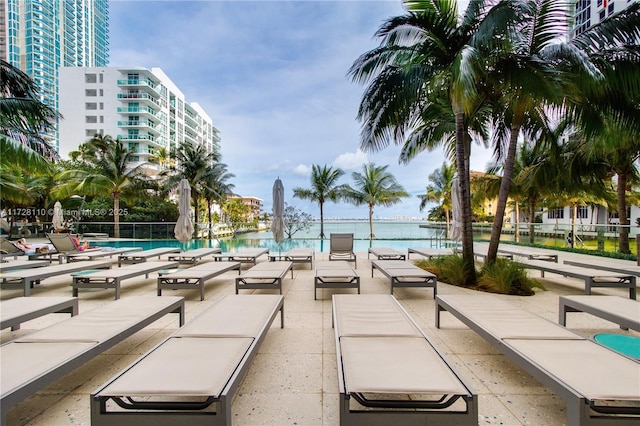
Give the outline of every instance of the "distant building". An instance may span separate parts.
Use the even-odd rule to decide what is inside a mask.
[[[572,11],[573,21],[571,27],[570,33],[572,37],[578,35],[609,17],[624,10],[631,4],[640,0],[574,0],[572,4]]]
[[[249,207],[250,212],[247,218],[247,221],[259,220],[262,214],[263,200],[259,198],[250,196],[245,196],[233,195],[229,197],[230,199],[237,198],[241,200],[245,205]]]
[[[146,162],[162,148],[170,150],[184,141],[188,141],[194,144],[204,144],[211,150],[215,149],[219,141],[218,132],[207,113],[196,103],[189,103],[182,92],[160,68],[120,67],[65,67],[60,69],[60,111],[66,118],[60,122],[60,154],[64,159],[81,144],[92,138],[96,134],[109,135],[126,143],[136,151],[135,161]],[[147,164],[146,168],[150,175],[158,174],[161,164]]]
[[[106,66],[109,61],[109,19],[108,0],[74,1],[50,0],[0,0],[0,58],[23,71],[32,78],[40,91],[41,101],[60,111],[60,90],[58,74],[61,67],[84,66]],[[59,149],[59,134],[47,135],[51,140],[52,145]]]

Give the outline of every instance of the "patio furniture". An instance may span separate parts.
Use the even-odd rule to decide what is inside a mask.
[[[367,257],[372,254],[379,260],[406,260],[406,255],[396,250],[391,248],[381,247],[369,247]]]
[[[436,297],[436,327],[441,328],[441,311],[447,311],[485,339],[517,365],[566,401],[567,425],[626,425],[637,424],[640,413],[640,364],[612,350],[580,336],[559,325],[524,310],[497,297],[488,295],[441,295]]]
[[[51,313],[70,313],[72,317],[78,314],[78,299],[65,297],[18,297],[0,302],[0,329],[4,329],[10,327],[14,331],[19,329],[22,323]]]
[[[163,426],[194,424],[221,425],[230,426],[232,422],[232,403],[236,393],[276,316],[280,312],[281,328],[284,328],[283,304],[284,298],[279,295],[230,295],[219,299],[216,303],[91,394],[91,425],[99,426],[130,424]]]
[[[16,260],[18,256],[23,256],[27,253],[17,246],[11,241],[3,237],[0,237],[0,257],[4,258],[8,257],[12,257]]]
[[[114,256],[118,256],[122,254],[141,251],[143,249],[140,247],[126,247],[118,248],[108,247],[104,247],[99,250],[82,251],[78,253],[69,253],[65,256],[68,262],[75,262],[85,260],[92,260],[106,257],[111,258]]]
[[[18,270],[7,272],[0,275],[2,281],[1,286],[4,288],[22,288],[24,291],[24,296],[29,296],[32,288],[34,284],[38,283],[44,279],[55,276],[69,274],[75,272],[92,269],[107,269],[111,268],[112,264],[111,260],[98,260],[96,261],[84,261],[61,264],[55,264],[38,268]]]
[[[310,263],[310,269],[313,269],[313,261],[315,256],[315,252],[313,248],[294,248],[282,254],[269,253],[269,261],[283,260],[290,261],[294,263]]]
[[[354,233],[330,233],[330,245],[329,260],[340,260],[353,261],[356,268],[357,268],[357,258],[354,249]]]
[[[241,262],[206,262],[201,264],[185,269],[166,274],[161,273],[157,281],[157,295],[162,296],[162,290],[185,289],[191,290],[200,289],[200,301],[204,300],[205,290],[205,283],[209,280],[231,270],[237,270],[240,274]]]
[[[28,269],[41,267],[50,265],[50,260],[12,260],[14,261],[0,262],[0,272],[5,272],[24,269]]]
[[[392,295],[333,295],[333,321],[335,332],[339,394],[339,420],[341,426],[362,425],[395,425],[412,426],[432,424],[437,425],[478,425],[478,396],[452,367]]]
[[[636,277],[640,277],[640,266],[636,266],[632,261],[627,261],[611,259],[600,259],[595,256],[590,256],[589,260],[564,260],[563,263],[567,265],[590,268],[628,275],[635,275]]]
[[[0,410],[4,426],[7,410],[36,392],[54,382],[113,346],[169,313],[178,313],[181,326],[184,322],[184,299],[180,297],[163,298],[151,297],[132,297],[111,302],[4,344],[0,346],[0,387],[1,391]]]
[[[178,268],[179,262],[159,261],[147,262],[141,264],[133,264],[106,270],[88,270],[72,273],[72,294],[77,297],[80,289],[98,288],[115,290],[115,300],[119,299],[121,294],[121,285],[122,281],[139,277],[143,275],[148,278],[150,273],[172,268]]]
[[[288,271],[291,271],[291,277],[293,280],[293,263],[289,261],[286,262],[262,262],[245,271],[235,280],[236,294],[242,289],[278,289],[282,295],[282,281]]]
[[[407,259],[410,259],[410,255],[413,253],[428,258],[429,260],[436,257],[440,257],[454,254],[453,249],[444,249],[422,248],[408,248]]]
[[[161,247],[153,249],[138,251],[131,253],[120,254],[118,258],[118,266],[121,266],[123,264],[132,264],[145,262],[152,258],[157,257],[159,260],[162,255],[176,253],[180,253],[180,249],[176,247]]]
[[[374,269],[378,270],[390,280],[390,290],[392,295],[395,287],[418,287],[433,288],[434,292],[434,299],[437,292],[437,276],[416,266],[412,263],[408,261],[384,260],[373,260],[371,263],[371,276],[374,277]]]
[[[175,254],[171,254],[167,257],[169,261],[177,261],[183,264],[194,264],[202,259],[207,256],[214,256],[222,252],[220,248],[201,248],[199,249],[189,250]]]
[[[517,262],[528,269],[535,269],[541,271],[542,278],[546,272],[553,273],[582,280],[585,282],[585,294],[591,294],[591,289],[595,287],[600,287],[613,288],[617,287],[629,289],[629,297],[636,300],[636,276],[623,273],[607,271],[591,268],[581,267],[563,264],[556,264],[551,262],[535,260]]]
[[[558,263],[558,254],[538,251],[525,247],[513,245],[514,244],[501,244],[498,249],[498,253],[511,255],[516,256],[523,257],[529,260],[539,260],[553,262]]]
[[[355,288],[360,295],[360,277],[356,270],[350,266],[349,262],[343,261],[337,261],[335,262],[322,262],[316,266],[314,281],[314,301],[317,297],[317,289],[330,288],[342,289],[347,288]]]
[[[265,248],[248,248],[236,252],[222,253],[214,256],[214,260],[219,261],[225,260],[228,261],[237,261],[243,263],[253,263],[255,266],[257,263],[257,259],[261,256],[265,254],[269,254],[269,250]]]
[[[594,295],[573,295],[569,296],[560,296],[559,301],[559,323],[566,327],[566,318],[568,312],[585,312],[620,325],[624,329],[632,329],[640,332],[640,302],[632,299],[627,299],[616,296]]]

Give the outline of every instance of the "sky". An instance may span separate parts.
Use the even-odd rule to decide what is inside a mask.
[[[307,0],[273,1],[248,1],[110,0],[110,66],[161,68],[184,94],[188,102],[196,102],[205,110],[220,133],[222,161],[235,176],[230,181],[236,194],[262,198],[264,211],[271,212],[272,185],[278,176],[285,186],[285,202],[316,217],[320,216],[317,204],[293,197],[293,187],[311,188],[310,170],[313,165],[340,167],[345,173],[339,183],[352,183],[352,172],[361,172],[365,162],[388,166],[388,170],[411,196],[395,206],[374,208],[374,218],[425,218],[431,205],[420,213],[418,194],[425,193],[429,175],[443,164],[445,158],[442,149],[422,153],[408,165],[398,164],[399,146],[393,145],[375,153],[359,151],[361,123],[355,118],[365,87],[352,82],[347,75],[348,69],[359,56],[377,46],[379,42],[373,35],[385,20],[405,13],[400,0],[311,1]],[[325,218],[368,218],[368,207],[328,202],[324,206]],[[476,146],[472,152],[471,169],[484,171],[492,153]]]

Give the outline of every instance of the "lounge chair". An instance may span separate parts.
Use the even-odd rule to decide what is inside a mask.
[[[611,259],[592,259],[596,256],[589,256],[589,260],[564,260],[563,264],[589,268],[624,274],[633,275],[640,278],[640,266],[636,266],[632,261],[617,260]]]
[[[67,274],[92,269],[106,269],[111,268],[112,264],[111,260],[99,260],[95,261],[85,261],[62,264],[58,264],[25,270],[17,270],[4,273],[0,275],[2,282],[2,287],[7,288],[23,288],[25,297],[30,295],[31,287],[42,280],[50,277]]]
[[[50,233],[45,234],[55,249],[55,253],[59,256],[65,256],[68,254],[77,253],[81,253],[78,247],[74,241],[74,236],[70,234],[64,233],[63,234],[57,233]],[[98,247],[92,247],[87,249],[83,251],[99,251],[102,249]]]
[[[186,289],[191,290],[196,289],[200,289],[200,300],[204,300],[205,288],[205,282],[228,271],[237,270],[240,274],[241,262],[206,262],[201,264],[185,269],[166,274],[160,274],[157,281],[157,295],[161,297],[163,289]]]
[[[122,281],[133,278],[141,277],[143,274],[147,279],[150,273],[178,267],[180,263],[173,261],[174,262],[164,261],[158,261],[156,262],[146,262],[142,264],[134,264],[112,269],[102,270],[88,270],[77,272],[72,274],[72,289],[73,296],[77,297],[80,289],[96,288],[115,289],[115,300],[119,299],[121,294],[121,285]]]
[[[406,255],[396,250],[391,248],[379,247],[369,247],[367,257],[369,258],[370,255],[374,255],[378,260],[406,260]]]
[[[608,271],[601,270],[593,268],[582,267],[536,260],[531,261],[517,262],[528,269],[535,269],[540,271],[542,277],[547,272],[583,280],[585,284],[585,294],[591,294],[591,289],[595,287],[605,287],[610,288],[614,287],[629,288],[629,297],[636,300],[636,277],[632,274]]]
[[[0,265],[0,272],[4,272],[16,270],[36,268],[50,265],[50,260],[13,260],[15,261],[1,262]]]
[[[175,254],[170,254],[168,258],[169,261],[177,261],[183,264],[194,264],[201,260],[207,256],[214,256],[221,253],[221,248],[201,248],[197,249],[189,250]]]
[[[103,247],[97,250],[87,250],[76,253],[70,253],[66,254],[66,258],[68,262],[73,262],[85,260],[93,260],[106,257],[111,258],[114,256],[118,256],[122,254],[141,251],[143,249],[140,247],[122,247],[118,248],[108,247]]]
[[[440,257],[454,254],[454,251],[451,249],[444,249],[422,248],[408,248],[407,260],[409,259],[411,254],[417,254],[426,258],[431,259],[436,257]]]
[[[632,329],[640,332],[640,302],[635,300],[622,298],[617,296],[581,295],[573,295],[571,296],[560,296],[559,301],[559,323],[564,326],[566,325],[566,317],[568,312],[585,312],[596,316],[620,325],[624,329]]]
[[[523,257],[529,260],[538,260],[547,261],[551,262],[558,263],[558,254],[542,251],[536,251],[527,247],[524,247],[511,244],[505,244],[498,247],[498,253],[511,255],[516,256]]]
[[[25,256],[26,252],[17,246],[11,241],[3,237],[0,237],[0,253],[2,258],[9,257],[17,258],[19,256]]]
[[[99,426],[130,424],[160,426],[190,424],[228,426],[232,424],[232,403],[236,393],[276,316],[280,312],[281,328],[284,327],[283,305],[284,297],[279,295],[241,295],[224,297],[124,370],[91,394],[91,425]]]
[[[566,401],[567,425],[628,425],[637,424],[640,413],[640,363],[572,332],[561,326],[504,301],[498,297],[487,295],[445,295],[436,297],[436,327],[441,328],[441,311],[448,311],[491,344],[512,361]]]
[[[180,249],[176,247],[161,247],[153,249],[138,251],[131,253],[120,254],[118,258],[118,266],[121,266],[123,264],[132,264],[145,262],[150,259],[156,257],[159,259],[162,255],[176,253],[180,253]]]
[[[353,261],[356,268],[357,268],[357,258],[354,249],[354,233],[330,233],[330,245],[329,260],[340,260]]]
[[[478,396],[452,367],[392,295],[333,295],[333,321],[335,332],[339,394],[339,421],[341,426],[362,425],[478,425]]]
[[[235,252],[223,253],[215,255],[214,258],[217,261],[227,260],[228,261],[237,261],[243,263],[253,263],[255,266],[257,263],[257,259],[261,256],[265,254],[269,255],[269,250],[266,248],[248,248]]]
[[[113,346],[169,313],[178,313],[181,326],[184,322],[184,299],[180,297],[163,298],[151,297],[131,297],[108,303],[7,343],[0,346],[0,385],[1,393],[0,410],[4,426],[7,411],[16,404],[57,380]]]
[[[310,263],[310,269],[313,269],[313,261],[315,257],[315,252],[313,248],[294,248],[282,254],[269,253],[269,261],[283,260],[290,261],[294,263]]]
[[[288,260],[283,262],[262,262],[245,271],[235,280],[236,287],[235,291],[237,295],[240,289],[278,289],[282,295],[282,281],[288,271],[291,271],[291,277],[293,280],[293,263]]]
[[[322,262],[316,266],[314,282],[314,301],[317,297],[317,289],[330,288],[336,288],[340,289],[345,288],[355,288],[360,295],[360,277],[356,270],[350,266],[349,262],[343,261],[337,261],[335,262]]]
[[[139,247],[126,247],[122,248],[106,247],[91,247],[80,250],[77,246],[72,235],[68,234],[47,234],[48,238],[55,249],[55,252],[49,253],[50,257],[57,255],[61,264],[65,258],[69,262],[73,262],[98,259],[106,257],[112,257],[119,254],[143,250]]]
[[[4,301],[0,302],[0,329],[11,327],[11,330],[19,330],[21,323],[52,313],[70,313],[72,317],[78,314],[78,298],[58,297],[17,297]]]
[[[373,260],[371,263],[372,267],[370,276],[374,277],[374,269],[378,270],[390,280],[390,289],[392,295],[395,287],[431,287],[434,291],[434,299],[437,292],[437,276],[418,267],[408,261],[380,260]]]

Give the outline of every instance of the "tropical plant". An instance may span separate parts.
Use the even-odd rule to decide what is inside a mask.
[[[347,184],[343,186],[341,191],[344,199],[356,205],[367,205],[370,230],[370,238],[375,238],[373,223],[373,213],[375,205],[390,206],[400,203],[402,199],[410,196],[397,181],[393,175],[387,171],[388,166],[377,166],[373,163],[368,163],[363,166],[363,172],[353,172],[352,176],[354,188]]]
[[[326,165],[322,166],[316,165],[312,165],[311,180],[311,189],[307,189],[299,187],[293,188],[293,195],[298,198],[305,199],[318,203],[320,214],[320,238],[324,239],[325,237],[323,224],[324,216],[323,208],[326,201],[330,201],[337,202],[341,197],[341,187],[337,182],[345,173],[339,168],[334,168]]]
[[[455,166],[449,165],[445,161],[442,165],[440,169],[436,169],[433,173],[428,176],[428,180],[433,184],[426,186],[426,193],[417,195],[421,202],[419,208],[422,212],[429,202],[434,202],[438,203],[440,208],[444,211],[447,228],[447,232],[448,232],[450,221],[450,213],[452,208],[451,191],[451,187],[455,174]]]
[[[114,140],[110,137],[98,135],[82,145],[77,153],[72,156],[78,160],[77,168],[62,171],[56,178],[61,184],[52,191],[53,198],[62,199],[75,195],[95,196],[108,194],[113,198],[114,237],[118,238],[120,234],[119,222],[121,213],[120,202],[121,198],[131,198],[144,192],[148,185],[146,176],[143,170],[143,163],[137,163],[133,161],[134,151],[128,147],[120,140]]]
[[[234,185],[227,182],[236,175],[228,172],[227,165],[223,163],[217,163],[212,165],[212,171],[206,175],[203,184],[203,196],[206,201],[209,225],[209,236],[213,237],[213,229],[212,224],[214,223],[212,206],[214,202],[219,206],[223,205],[226,200],[228,195],[233,193],[232,192]]]
[[[313,221],[312,215],[301,210],[294,206],[291,206],[285,203],[284,216],[285,232],[288,239],[291,239],[296,232],[308,230],[311,226]]]
[[[525,296],[535,295],[533,288],[545,289],[543,285],[537,280],[530,278],[527,273],[526,268],[522,265],[505,259],[499,258],[492,264],[485,263],[479,274],[477,285],[477,289],[488,292],[512,295]]]
[[[233,236],[235,237],[239,226],[241,223],[246,222],[247,216],[249,214],[250,210],[248,206],[242,202],[241,198],[230,198],[223,206],[223,211],[226,216],[228,222],[233,232]]]

